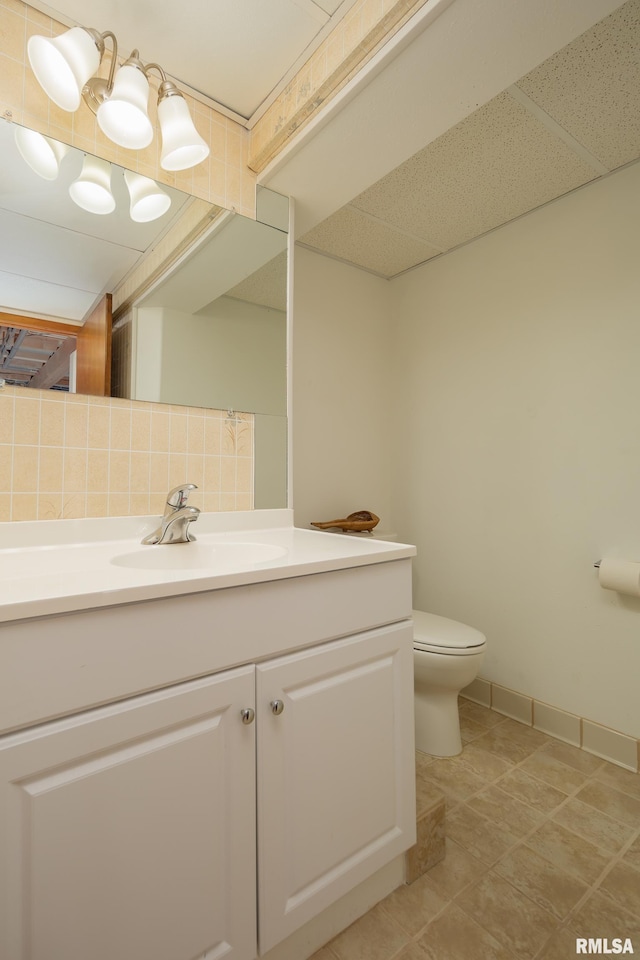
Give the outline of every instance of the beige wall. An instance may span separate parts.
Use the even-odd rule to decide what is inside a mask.
[[[640,325],[639,320],[640,166],[632,166],[389,283],[302,250],[296,250],[294,365],[294,507],[298,525],[362,507],[381,513],[385,527],[418,546],[414,583],[415,606],[476,625],[488,636],[488,651],[481,675],[495,683],[633,737],[640,737],[640,601],[600,589],[593,564],[602,554],[640,559]]]
[[[635,737],[640,736],[640,601],[600,589],[593,565],[603,554],[640,560],[640,374],[640,271],[640,165],[636,165],[579,191],[392,283],[396,316],[394,402],[403,415],[395,420],[393,500],[401,536],[417,543],[415,606],[476,625],[488,635],[488,651],[481,675],[504,686]]]
[[[286,416],[286,316],[284,312],[223,296],[195,315],[170,308],[156,307],[139,307],[136,319],[136,397],[172,402],[179,399],[190,404],[224,409],[247,410],[257,413]]]
[[[380,529],[391,530],[390,465],[388,451],[389,430],[394,426],[396,410],[389,407],[389,356],[392,332],[389,322],[390,287],[386,281],[297,247],[295,253],[293,356],[293,488],[296,526],[307,527],[310,521],[337,519],[362,508],[375,512],[381,519]]]

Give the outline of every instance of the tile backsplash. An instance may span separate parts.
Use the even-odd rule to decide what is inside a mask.
[[[178,484],[191,481],[198,486],[190,501],[205,511],[253,510],[254,444],[253,414],[237,413],[230,419],[225,411],[79,395],[6,386],[0,388],[0,521],[117,516],[142,516],[162,513],[168,489]]]

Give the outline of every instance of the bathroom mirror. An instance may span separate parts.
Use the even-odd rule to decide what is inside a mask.
[[[269,491],[256,506],[269,507],[286,505],[286,321],[288,200],[258,188],[257,221],[209,205],[211,226],[199,236],[195,246],[175,257],[169,248],[162,259],[172,264],[123,315],[117,316],[113,353],[133,357],[124,375],[121,362],[110,395],[137,399],[255,413],[256,475],[263,470],[273,479],[261,487]],[[43,336],[42,322],[65,336],[79,328],[94,307],[140,265],[146,254],[179,232],[181,218],[188,218],[194,204],[205,207],[203,202],[163,184],[158,184],[170,203],[167,209],[151,222],[135,222],[131,217],[131,198],[123,167],[108,164],[115,210],[103,215],[80,208],[70,197],[69,188],[81,176],[86,154],[72,147],[64,150],[55,179],[46,179],[29,165],[16,141],[16,131],[28,129],[3,119],[0,123],[0,333],[5,337],[4,359],[13,346],[5,334],[13,316],[35,318],[34,355],[59,346],[37,342],[35,335]],[[0,359],[0,377],[12,382]]]

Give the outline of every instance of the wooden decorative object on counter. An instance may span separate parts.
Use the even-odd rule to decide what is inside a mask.
[[[311,526],[321,529],[339,528],[346,532],[370,532],[379,522],[379,517],[367,510],[362,510],[349,514],[345,519],[338,519],[326,522],[311,522]]]

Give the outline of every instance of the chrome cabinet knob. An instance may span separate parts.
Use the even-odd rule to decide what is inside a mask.
[[[275,700],[271,701],[271,710],[274,715],[280,715],[284,709],[284,704],[282,700]]]
[[[247,725],[252,723],[255,718],[255,711],[251,708],[246,708],[241,711],[241,716],[243,724]]]

